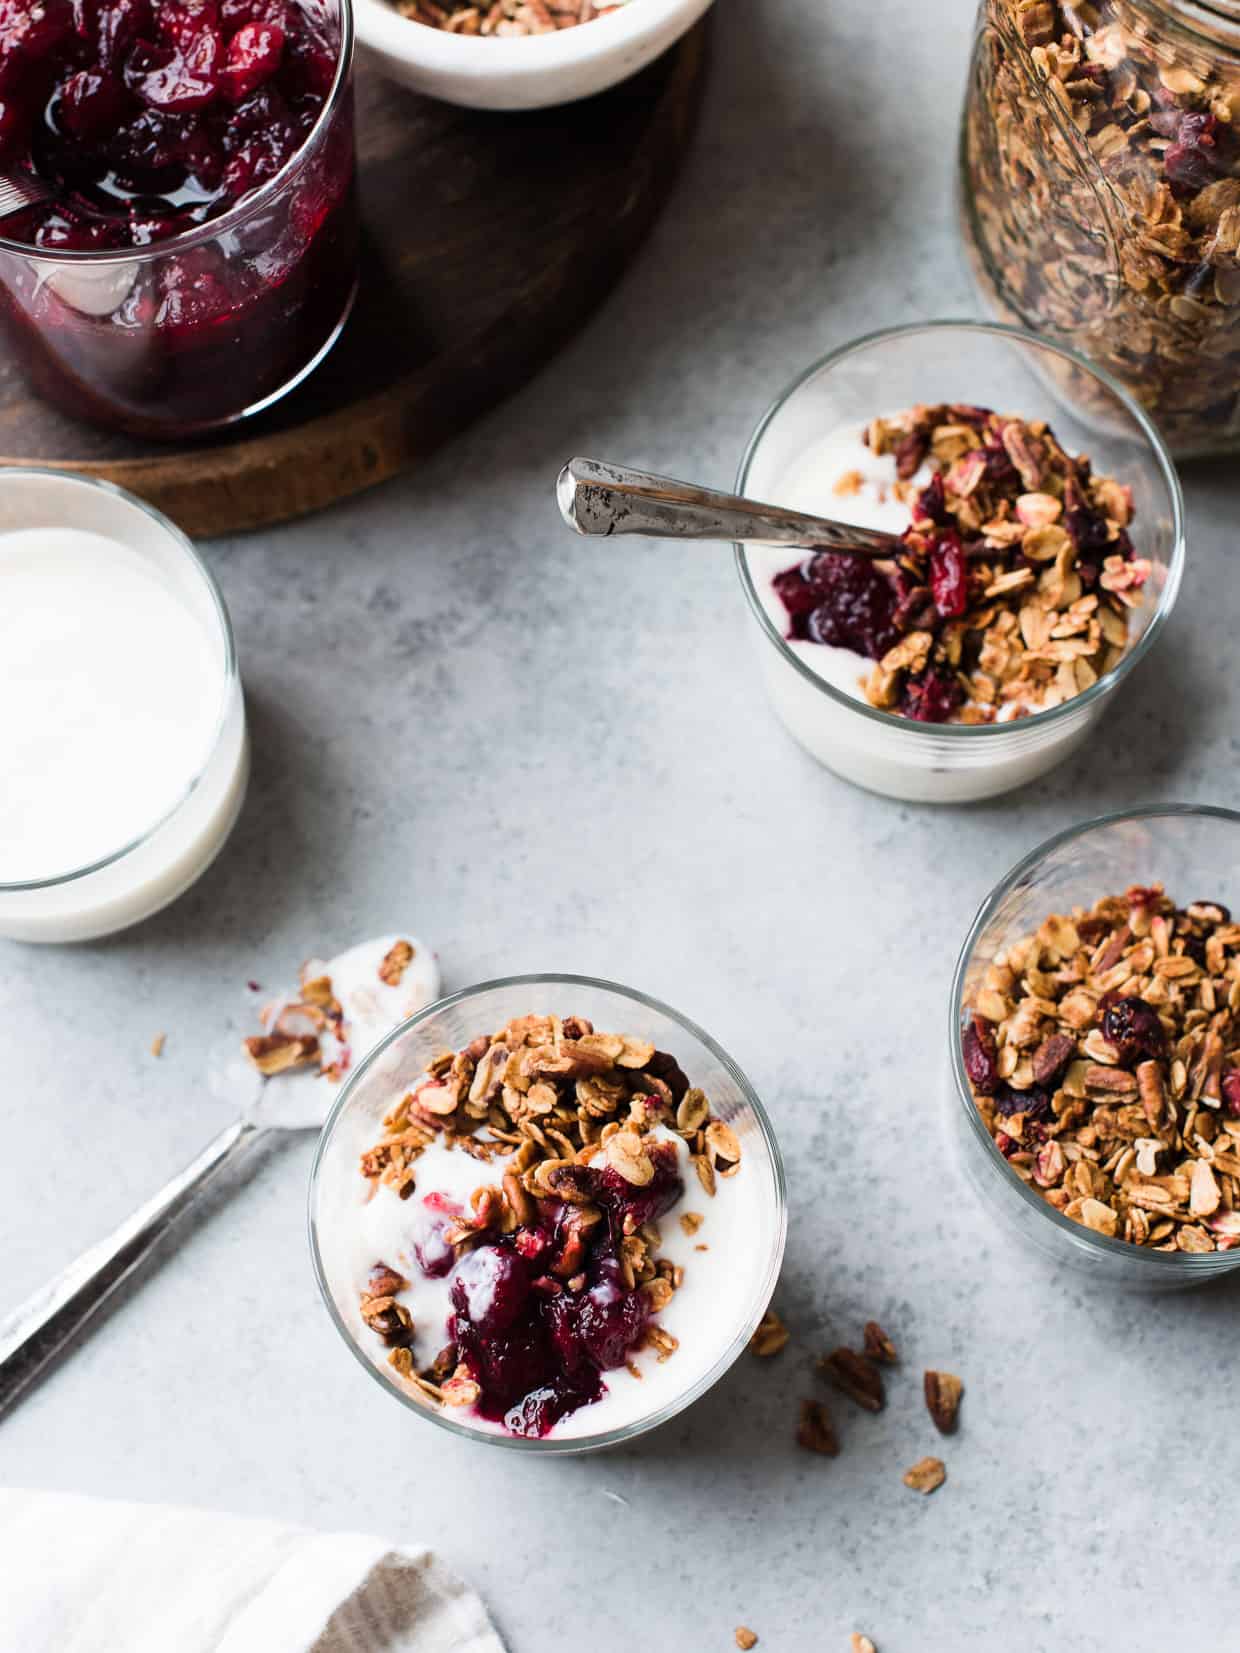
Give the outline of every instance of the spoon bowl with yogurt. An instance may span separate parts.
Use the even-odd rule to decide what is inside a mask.
[[[313,960],[303,967],[302,986],[269,1008],[264,1021],[272,1031],[245,1044],[259,1047],[260,1065],[239,1060],[214,1077],[242,1109],[238,1118],[216,1136],[184,1170],[108,1235],[48,1282],[0,1322],[0,1416],[13,1404],[78,1336],[175,1223],[222,1174],[260,1142],[279,1132],[321,1129],[348,1073],[403,1020],[437,1000],[441,981],[434,951],[404,933],[365,940],[326,962]],[[286,1039],[298,1039],[298,1064],[280,1067],[270,1054]],[[327,1011],[307,997],[311,982],[330,1005]],[[317,1027],[318,1032],[283,1033],[281,1026]]]

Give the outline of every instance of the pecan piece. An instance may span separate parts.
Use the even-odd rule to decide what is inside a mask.
[[[414,956],[414,947],[406,940],[397,940],[385,955],[378,968],[379,979],[389,986],[399,985],[407,968]]]
[[[1076,1052],[1075,1041],[1066,1034],[1056,1033],[1044,1040],[1034,1052],[1032,1062],[1034,1083],[1050,1088],[1059,1078]]]
[[[943,1434],[952,1434],[956,1428],[958,1409],[964,1386],[960,1379],[951,1373],[926,1370],[924,1374],[924,1391],[926,1406],[937,1429]]]
[[[269,1035],[248,1037],[243,1040],[243,1048],[248,1059],[259,1072],[268,1077],[312,1063],[319,1058],[319,1041],[315,1036],[274,1033]]]
[[[877,1413],[885,1405],[885,1392],[881,1374],[869,1359],[844,1346],[817,1361],[818,1372],[862,1408]]]
[[[765,1358],[773,1356],[781,1351],[787,1345],[790,1335],[786,1327],[776,1312],[768,1308],[755,1332],[750,1339],[749,1348],[754,1355]]]
[[[896,1364],[898,1360],[897,1352],[893,1341],[877,1322],[871,1320],[866,1323],[864,1329],[864,1355],[872,1361],[892,1365]]]
[[[822,1402],[812,1399],[806,1399],[801,1402],[797,1442],[803,1449],[835,1458],[839,1452],[839,1441],[829,1412]]]

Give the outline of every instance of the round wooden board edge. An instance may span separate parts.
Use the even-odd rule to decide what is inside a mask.
[[[553,267],[540,284],[489,327],[436,361],[436,384],[416,373],[374,398],[355,403],[299,426],[216,445],[130,460],[81,462],[0,457],[0,469],[35,465],[119,484],[166,514],[189,535],[208,538],[261,529],[321,510],[397,476],[532,378],[584,325],[611,293],[658,218],[673,190],[700,109],[710,15],[670,49],[677,57],[634,163],[644,187],[631,191],[595,261],[598,280],[588,283]],[[469,373],[471,361],[487,345],[498,353],[500,390]],[[458,360],[458,399],[445,415],[441,377]],[[525,326],[527,315],[541,318],[540,330]]]

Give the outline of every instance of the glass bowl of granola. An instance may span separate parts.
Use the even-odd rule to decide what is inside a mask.
[[[1177,596],[1184,554],[1184,508],[1175,468],[1154,425],[1118,384],[1064,348],[997,324],[946,321],[900,327],[869,335],[814,363],[778,398],[759,425],[741,464],[737,492],[900,535],[899,552],[877,564],[820,551],[799,559],[778,547],[736,547],[736,559],[770,700],[789,733],[815,758],[858,786],[911,801],[959,802],[996,795],[1028,783],[1067,757],[1087,738],[1113,694],[1158,637]],[[1092,386],[1088,425],[1050,389],[1065,368]]]
[[[952,1114],[965,1170],[987,1204],[1045,1253],[1121,1285],[1168,1289],[1202,1282],[1240,1266],[1240,930],[1227,903],[1240,897],[1240,815],[1227,809],[1170,805],[1106,817],[1062,832],[1027,856],[983,903],[964,945],[953,982],[950,1016]]]
[[[384,74],[416,91],[465,107],[502,110],[544,108],[595,95],[638,73],[676,43],[707,11],[714,0],[475,0],[356,0],[358,38]]]
[[[317,1276],[330,1316],[358,1361],[409,1409],[460,1436],[529,1451],[572,1453],[609,1447],[666,1421],[710,1388],[736,1360],[767,1308],[782,1259],[786,1229],[784,1177],[778,1147],[761,1102],[731,1059],[708,1035],[667,1006],[617,984],[572,975],[533,975],[482,984],[441,1000],[397,1027],[358,1068],[342,1091],[321,1138],[310,1189],[311,1242]]]

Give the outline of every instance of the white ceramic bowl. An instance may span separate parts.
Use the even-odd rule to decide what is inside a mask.
[[[393,79],[413,89],[451,103],[480,109],[513,110],[541,108],[571,102],[600,92],[639,72],[676,42],[708,9],[713,0],[630,0],[618,11],[578,26],[543,35],[497,38],[451,34],[403,17],[387,0],[354,0],[357,37],[369,62]]]

